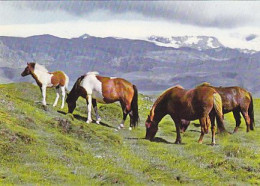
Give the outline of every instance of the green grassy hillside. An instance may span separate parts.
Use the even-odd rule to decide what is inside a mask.
[[[200,128],[193,124],[183,136],[183,144],[179,145],[173,144],[176,136],[174,124],[169,117],[165,117],[160,126],[154,142],[144,140],[145,132],[144,123],[152,103],[148,97],[140,95],[139,100],[140,117],[141,121],[138,128],[132,131],[125,129],[119,131],[115,129],[121,120],[122,115],[120,106],[116,104],[105,105],[99,104],[99,109],[103,124],[86,124],[86,106],[83,98],[79,101],[78,106],[74,113],[74,117],[67,115],[67,107],[63,110],[51,107],[55,98],[54,90],[50,89],[47,95],[48,108],[45,112],[40,103],[41,98],[39,88],[28,83],[0,85],[0,184],[87,184],[98,185],[102,184],[109,185],[113,184],[126,185],[159,185],[186,184],[229,185],[260,184],[260,134],[259,130],[260,112],[260,100],[256,99],[254,103],[255,109],[256,130],[246,134],[244,120],[237,134],[222,136],[217,135],[217,146],[211,146],[211,134],[204,136],[204,144],[197,143],[200,133]],[[228,130],[232,132],[235,125],[233,117],[225,114],[225,122]],[[127,127],[130,120],[127,120]]]

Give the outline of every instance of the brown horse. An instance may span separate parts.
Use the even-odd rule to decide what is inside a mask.
[[[101,120],[98,114],[97,109],[96,101],[102,103],[113,103],[119,101],[121,105],[123,112],[123,119],[119,126],[119,129],[124,127],[124,123],[128,114],[130,115],[130,126],[129,131],[138,124],[139,117],[138,112],[138,92],[136,86],[125,80],[120,78],[109,77],[105,77],[99,76],[97,72],[90,72],[85,75],[81,76],[75,83],[66,100],[68,104],[69,113],[73,112],[76,106],[76,102],[79,96],[80,96],[86,99],[88,107],[88,116],[87,123],[92,122],[91,115],[91,105],[93,104],[97,119],[97,124]]]
[[[222,99],[223,113],[225,114],[233,111],[233,115],[236,121],[236,126],[234,130],[234,134],[238,129],[241,123],[241,117],[240,113],[242,113],[243,117],[244,117],[247,128],[247,132],[251,131],[249,129],[254,130],[254,114],[253,101],[251,93],[244,89],[240,87],[234,86],[236,87],[214,87],[212,86],[208,83],[204,83],[198,86],[207,86],[212,88],[216,90],[220,95]],[[189,125],[189,121],[183,121],[181,126],[181,130],[184,132],[187,128]],[[211,122],[215,122],[215,117],[213,117]],[[217,122],[219,124],[218,119]]]
[[[56,89],[56,98],[53,105],[55,107],[57,104],[59,97],[59,93],[61,90],[62,98],[62,102],[61,109],[62,107],[63,109],[65,100],[66,92],[65,92],[68,87],[69,79],[67,75],[63,72],[62,71],[48,72],[48,70],[43,66],[37,63],[27,63],[27,67],[25,69],[21,74],[23,77],[28,75],[32,75],[32,76],[35,80],[37,84],[40,88],[42,93],[43,98],[42,103],[45,107],[46,105],[46,88],[49,87],[55,87]]]
[[[146,139],[152,140],[158,130],[158,124],[165,115],[169,114],[175,123],[177,137],[175,142],[176,144],[181,143],[180,127],[182,119],[189,120],[194,120],[199,119],[201,126],[201,134],[198,142],[202,144],[204,133],[208,133],[209,127],[211,125],[212,135],[212,144],[215,144],[215,128],[214,124],[210,125],[210,120],[209,115],[215,114],[221,122],[223,122],[222,103],[220,95],[213,89],[209,87],[198,87],[194,89],[188,90],[183,89],[181,86],[177,86],[168,89],[160,95],[153,105],[151,109],[145,124],[146,126]],[[222,125],[223,127],[219,130],[224,131],[225,130],[224,125]]]

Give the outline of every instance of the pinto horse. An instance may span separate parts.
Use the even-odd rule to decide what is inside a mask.
[[[241,123],[241,117],[240,112],[244,118],[247,128],[247,132],[251,131],[249,129],[254,130],[254,114],[253,101],[251,93],[244,89],[240,87],[234,86],[236,87],[214,87],[210,85],[210,84],[206,82],[198,86],[207,86],[212,88],[216,90],[220,95],[222,99],[223,113],[225,114],[233,111],[233,115],[236,121],[236,126],[234,129],[234,134],[238,129]],[[181,130],[184,132],[188,127],[190,123],[189,121],[183,121],[181,126]],[[213,117],[211,122],[215,122],[215,117]],[[219,123],[218,121],[217,119],[217,123]]]
[[[120,78],[108,77],[103,77],[98,75],[98,72],[88,72],[88,73],[78,78],[68,96],[66,100],[68,107],[69,113],[73,112],[76,106],[76,102],[79,96],[85,98],[87,102],[88,114],[88,118],[86,122],[91,124],[92,120],[91,115],[91,111],[92,103],[96,114],[97,123],[99,123],[101,119],[98,114],[97,110],[97,106],[96,102],[105,103],[105,104],[112,103],[119,101],[121,105],[123,112],[123,119],[118,128],[120,129],[124,127],[124,123],[128,114],[129,114],[130,118],[130,126],[129,131],[138,124],[139,117],[138,112],[138,92],[136,86],[125,80]]]
[[[146,139],[152,140],[156,134],[158,130],[158,125],[164,116],[169,114],[173,120],[175,124],[177,135],[176,141],[175,142],[176,144],[181,143],[180,127],[182,119],[189,120],[194,120],[199,119],[201,126],[201,134],[198,142],[202,144],[204,133],[208,133],[209,127],[211,126],[212,134],[212,144],[215,145],[215,126],[213,122],[211,125],[210,118],[211,114],[216,114],[219,120],[223,123],[222,103],[221,98],[217,91],[209,87],[199,87],[190,90],[186,90],[180,86],[176,86],[168,89],[160,95],[153,105],[151,109],[145,124],[146,128]],[[223,131],[225,130],[224,126],[223,124],[220,130]]]
[[[27,67],[25,69],[21,74],[23,77],[28,75],[32,75],[32,76],[36,81],[37,85],[40,87],[42,94],[43,99],[42,102],[43,105],[46,106],[46,88],[49,87],[55,87],[56,89],[56,98],[53,105],[55,107],[57,104],[59,97],[60,91],[62,95],[62,103],[61,108],[64,108],[64,104],[65,100],[66,92],[65,92],[68,87],[69,79],[67,75],[62,71],[48,72],[48,70],[43,66],[37,63],[27,63]]]

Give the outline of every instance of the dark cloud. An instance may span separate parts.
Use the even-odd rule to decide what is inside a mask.
[[[14,2],[14,6],[21,8],[29,8],[34,10],[43,11],[51,10],[56,11],[65,11],[75,16],[83,17],[97,11],[106,11],[112,14],[136,13],[143,16],[147,19],[154,18],[160,19],[168,21],[201,26],[210,27],[231,28],[239,26],[243,26],[248,24],[255,23],[258,18],[260,18],[260,14],[255,14],[254,10],[259,13],[260,2],[226,2],[220,1],[214,2],[194,2],[158,1],[83,1],[65,1],[59,2],[47,1],[39,1],[35,2]],[[113,15],[109,18],[113,19]]]
[[[245,39],[247,40],[245,41],[249,41],[253,40],[258,37],[258,36],[254,34],[252,34],[248,35]]]

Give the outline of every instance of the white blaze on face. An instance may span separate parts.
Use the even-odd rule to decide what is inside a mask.
[[[92,95],[92,98],[97,100],[97,101],[101,103],[105,103],[104,100],[104,98],[102,92],[102,83],[97,79],[95,74],[90,74],[86,76],[85,77],[82,81],[80,85],[81,86],[88,92],[86,93]]]
[[[118,77],[110,77],[110,79],[116,79]]]

